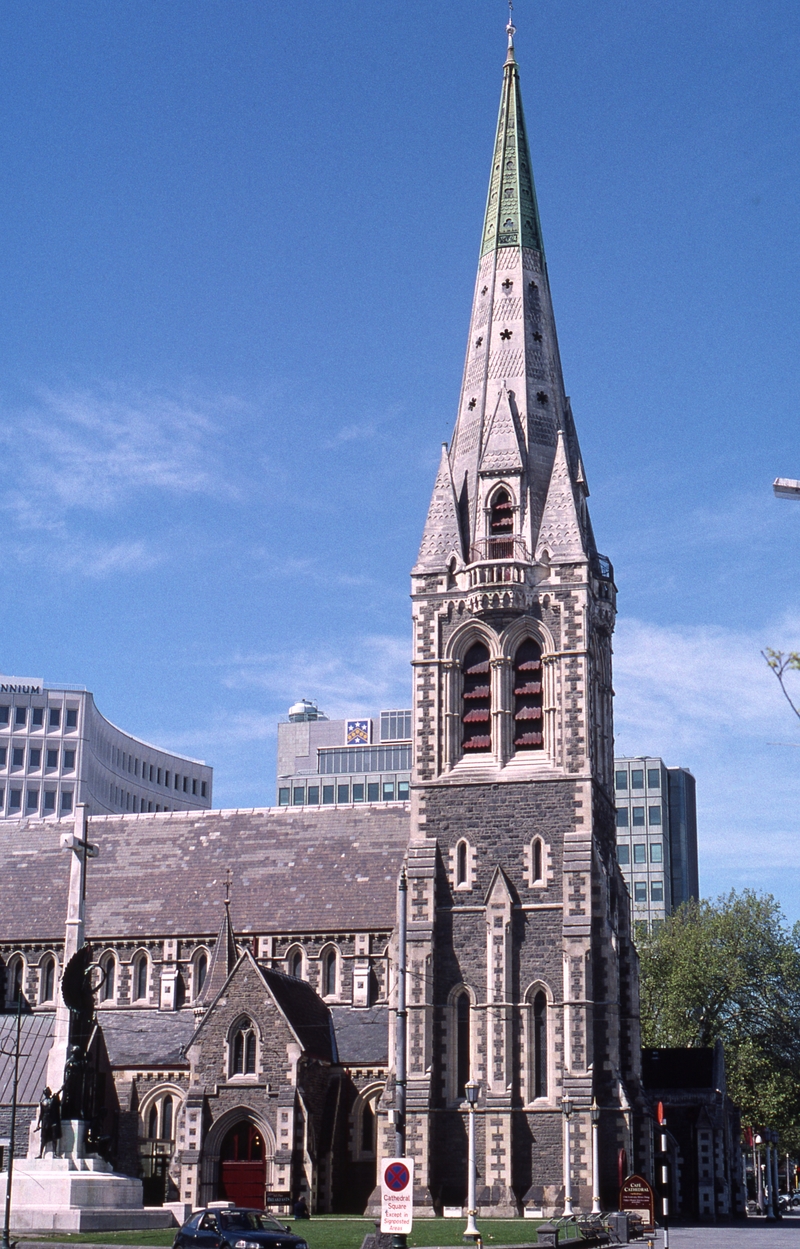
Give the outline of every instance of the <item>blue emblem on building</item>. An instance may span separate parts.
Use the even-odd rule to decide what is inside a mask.
[[[370,721],[367,719],[351,720],[346,721],[346,745],[368,745],[370,738]]]

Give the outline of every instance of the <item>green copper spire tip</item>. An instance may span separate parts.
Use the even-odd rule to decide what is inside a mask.
[[[518,70],[515,58],[513,39],[515,28],[511,19],[512,6],[509,2],[509,20],[507,24],[508,46],[492,167],[482,241],[481,255],[503,247],[525,247],[543,251],[540,225],[521,99]]]

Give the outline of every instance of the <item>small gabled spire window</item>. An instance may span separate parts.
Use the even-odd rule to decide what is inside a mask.
[[[500,490],[494,497],[490,512],[490,535],[494,537],[509,535],[513,532],[514,521],[513,517],[514,509],[507,490]]]
[[[517,751],[543,749],[542,717],[542,672],[541,649],[533,639],[528,639],[519,646],[514,659],[514,746]]]
[[[501,488],[493,497],[489,513],[489,530],[488,555],[490,559],[505,559],[514,557],[514,506],[507,490]]]
[[[462,748],[468,752],[487,751],[491,749],[491,686],[488,648],[482,643],[476,642],[468,650],[462,665],[463,691],[462,698]]]

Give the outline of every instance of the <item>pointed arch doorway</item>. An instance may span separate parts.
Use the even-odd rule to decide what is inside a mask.
[[[219,1187],[220,1197],[241,1206],[264,1210],[267,1175],[267,1159],[264,1137],[260,1130],[251,1122],[244,1120],[233,1126],[224,1137],[220,1149],[219,1176]]]

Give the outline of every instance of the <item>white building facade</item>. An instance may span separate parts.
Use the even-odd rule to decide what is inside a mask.
[[[41,678],[0,676],[0,819],[63,817],[70,814],[78,802],[87,803],[91,815],[137,812],[204,810],[211,806],[213,769],[202,762],[165,751],[129,735],[104,718],[96,708],[92,694],[85,689],[46,684]]]

